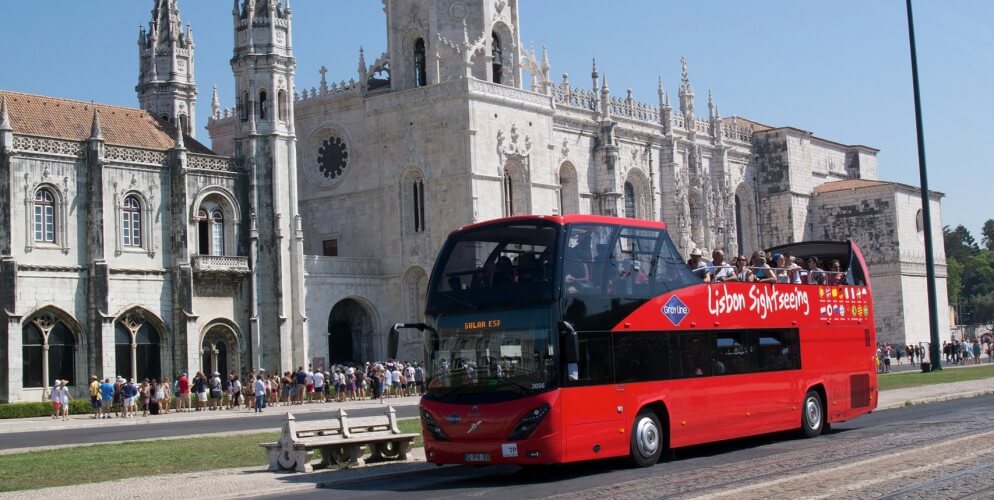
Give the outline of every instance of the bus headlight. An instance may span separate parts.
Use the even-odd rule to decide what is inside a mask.
[[[523,416],[508,438],[510,440],[520,440],[528,438],[543,419],[551,411],[551,407],[548,403],[543,405],[529,412]]]
[[[425,427],[436,440],[448,440],[448,437],[432,415],[423,409],[420,409],[420,413],[422,422]]]

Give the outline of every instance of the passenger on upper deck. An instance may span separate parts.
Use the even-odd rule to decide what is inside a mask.
[[[784,255],[777,253],[773,254],[773,265],[777,283],[790,283],[790,276]]]
[[[842,270],[840,261],[837,259],[832,259],[829,266],[829,269],[826,276],[826,284],[831,285],[836,285],[845,284],[846,273]]]
[[[733,266],[725,262],[724,252],[719,249],[715,249],[712,254],[712,260],[708,265],[705,281],[709,281],[717,282],[735,280],[735,272]]]
[[[698,248],[693,248],[687,263],[695,275],[703,279],[705,279],[707,263],[702,259],[703,255],[702,251]]]
[[[810,284],[825,284],[826,278],[825,273],[819,266],[819,259],[814,256],[807,257],[807,270],[805,283]]]
[[[752,256],[751,268],[757,282],[774,283],[778,281],[772,269],[766,262],[766,257],[765,252],[761,250],[757,250]]]
[[[745,282],[754,282],[756,279],[752,271],[746,265],[748,261],[745,256],[739,255],[735,260],[735,280]]]

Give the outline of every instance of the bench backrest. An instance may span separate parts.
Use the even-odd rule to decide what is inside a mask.
[[[360,425],[350,425],[347,412],[343,409],[339,410],[337,418],[323,420],[298,423],[292,413],[287,413],[284,422],[280,440],[295,443],[303,439],[322,436],[339,436],[344,439],[355,437],[359,438],[375,434],[379,435],[386,434],[401,434],[397,424],[396,411],[392,406],[387,406],[383,415],[375,417],[385,419],[368,424]]]

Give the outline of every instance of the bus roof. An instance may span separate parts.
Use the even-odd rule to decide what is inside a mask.
[[[576,214],[567,215],[531,215],[515,216],[489,220],[476,223],[455,229],[453,233],[490,225],[511,222],[546,221],[561,225],[573,223],[585,223],[598,224],[631,226],[649,229],[666,229],[666,223],[658,221],[598,215]]]

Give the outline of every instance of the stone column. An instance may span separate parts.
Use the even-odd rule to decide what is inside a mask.
[[[102,354],[99,359],[99,363],[98,368],[101,370],[95,374],[102,380],[107,377],[114,377],[116,369],[116,362],[115,335],[113,319],[104,317],[100,322],[100,336],[96,343],[98,344],[99,350]]]
[[[137,344],[135,341],[134,336],[132,336],[132,341],[130,345],[131,353],[131,360],[130,367],[131,373],[129,378],[135,378],[137,383]]]
[[[7,333],[4,346],[6,363],[0,371],[0,377],[5,377],[4,383],[0,390],[0,401],[13,402],[21,399],[20,394],[23,387],[23,361],[22,338],[20,327],[21,316],[9,315],[6,319],[5,329]]]

